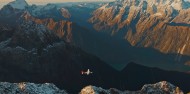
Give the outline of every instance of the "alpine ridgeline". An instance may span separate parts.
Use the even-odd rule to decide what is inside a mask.
[[[96,30],[106,32],[113,36],[117,36],[121,38],[123,38],[128,41],[131,45],[139,47],[149,47],[154,48],[164,53],[172,53],[186,55],[190,55],[190,49],[189,51],[190,45],[190,10],[190,3],[183,0],[117,0],[117,1],[109,3],[106,4],[95,11],[94,10],[93,15],[89,20],[93,25]]]

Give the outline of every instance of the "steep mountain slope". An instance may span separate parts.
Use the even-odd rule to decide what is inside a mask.
[[[23,10],[13,8],[13,7],[9,5],[5,5],[0,11],[0,23],[3,24],[8,24],[8,25],[16,27],[17,24],[16,24],[21,15],[22,15],[23,11]]]
[[[165,53],[174,53],[186,55],[190,55],[190,50],[187,48],[190,48],[189,41],[189,33],[190,29],[189,20],[190,4],[182,0],[148,0],[150,1],[142,0],[117,0],[117,1],[109,3],[94,11],[93,16],[88,20],[93,24],[95,29],[99,31],[103,31],[109,33],[110,35],[125,39],[130,42],[131,45],[139,47],[149,47],[157,49],[162,52]]]

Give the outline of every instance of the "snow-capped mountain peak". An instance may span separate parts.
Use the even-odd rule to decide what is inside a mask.
[[[121,5],[125,5],[125,4],[129,5],[133,5],[138,6],[142,4],[142,2],[147,2],[149,6],[154,6],[154,5],[163,7],[167,6],[171,6],[175,9],[178,10],[185,9],[186,9],[190,6],[183,0],[116,0],[116,3],[119,4],[120,2]]]
[[[16,0],[14,1],[9,3],[8,5],[9,5],[16,9],[25,9],[25,7],[29,5],[28,4],[25,0]]]

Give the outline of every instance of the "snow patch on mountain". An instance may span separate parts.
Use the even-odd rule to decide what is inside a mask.
[[[67,9],[63,8],[60,9],[60,10],[63,17],[66,18],[70,18],[71,16],[71,15]]]

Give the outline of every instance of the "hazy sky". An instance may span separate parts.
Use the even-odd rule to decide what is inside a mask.
[[[47,3],[61,3],[61,2],[83,2],[83,1],[114,1],[114,0],[26,0],[29,4],[47,4]],[[2,6],[12,1],[14,1],[14,0],[0,0],[0,9]],[[185,0],[185,1],[188,1],[188,0]],[[190,0],[189,1],[190,1]]]
[[[68,2],[77,2],[90,1],[115,1],[113,0],[25,0],[30,4],[41,4],[54,3]],[[0,8],[4,5],[12,1],[16,1],[14,0],[0,0]]]
[[[49,3],[53,3],[58,2],[56,3],[65,2],[77,2],[90,1],[114,1],[112,0],[25,0],[30,4],[40,4]],[[3,2],[4,4],[15,0],[0,0],[1,5]]]

